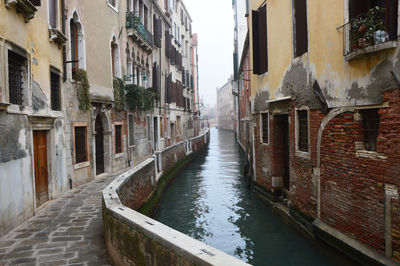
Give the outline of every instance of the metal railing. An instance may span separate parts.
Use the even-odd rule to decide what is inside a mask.
[[[129,29],[133,29],[148,45],[153,46],[154,42],[154,40],[153,36],[145,27],[141,22],[140,16],[136,16],[133,12],[127,12],[126,17],[126,28]]]
[[[348,55],[355,52],[365,50],[370,47],[382,44],[390,41],[389,34],[385,21],[385,8],[375,7],[366,12],[355,17],[350,19],[349,22],[342,26],[344,35],[344,55]]]

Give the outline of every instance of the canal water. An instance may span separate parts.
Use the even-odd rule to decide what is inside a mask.
[[[255,198],[247,187],[247,183],[241,174],[243,166],[244,159],[235,140],[233,133],[212,128],[211,133],[211,140],[208,148],[184,170],[176,178],[162,196],[160,205],[154,216],[155,219],[177,230],[251,264],[260,265],[353,265],[353,263],[339,254],[308,241],[291,227],[287,225],[268,208]]]

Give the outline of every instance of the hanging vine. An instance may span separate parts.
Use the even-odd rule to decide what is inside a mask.
[[[126,95],[127,105],[130,111],[139,113],[143,111],[151,110],[154,106],[155,102],[157,99],[157,95],[156,91],[152,88],[146,88],[133,84],[131,84],[126,86]]]
[[[90,86],[87,75],[86,71],[82,69],[77,69],[74,74],[74,79],[79,85],[78,91],[79,109],[88,111],[91,107],[89,90]]]
[[[114,98],[115,104],[115,108],[118,110],[124,110],[125,104],[125,86],[123,80],[119,78],[114,78],[113,83]]]

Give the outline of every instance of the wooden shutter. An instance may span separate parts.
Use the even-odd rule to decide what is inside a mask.
[[[390,41],[394,41],[397,40],[398,17],[398,0],[387,0],[387,9],[386,9],[388,13],[388,25],[389,37]]]
[[[157,47],[161,48],[162,29],[162,24],[160,19],[157,19],[154,15],[153,20],[154,39],[154,43]]]
[[[307,52],[308,50],[308,43],[307,20],[307,3],[306,5],[307,0],[295,0],[294,2],[295,14],[295,42],[296,40],[295,49],[295,55],[296,57],[301,55]]]
[[[259,47],[260,73],[262,74],[267,72],[268,70],[268,54],[267,33],[267,14],[266,5],[263,5],[259,10],[258,16],[259,32]]]
[[[259,12],[253,10],[252,13],[252,31],[253,51],[253,73],[256,74],[261,74],[260,69],[259,47],[259,31],[258,18]]]

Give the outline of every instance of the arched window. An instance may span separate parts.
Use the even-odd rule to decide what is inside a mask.
[[[115,77],[120,77],[119,58],[119,52],[118,45],[116,41],[116,38],[114,37],[112,42],[111,43],[111,58],[112,72],[112,76]]]
[[[83,28],[78,15],[77,12],[74,12],[69,24],[70,30],[70,57],[72,77],[73,79],[74,75],[74,74],[77,69],[85,69],[84,43],[84,39]]]
[[[70,32],[71,50],[72,72],[74,76],[74,74],[79,65],[79,56],[78,37],[78,28],[76,24],[72,19],[70,22]]]

